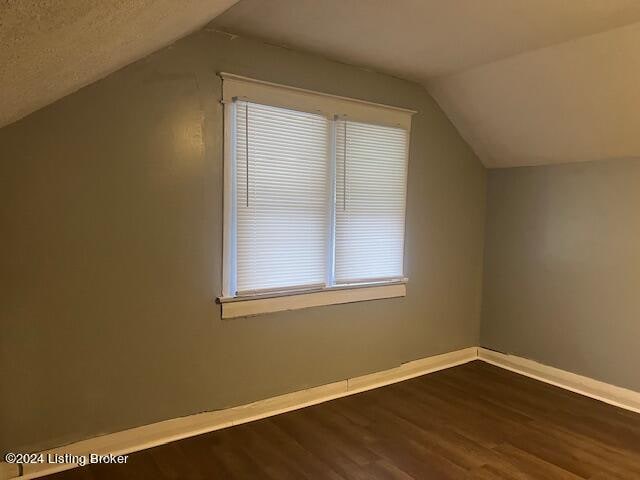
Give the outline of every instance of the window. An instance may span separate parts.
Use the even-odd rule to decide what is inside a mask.
[[[408,145],[411,112],[405,110],[265,83],[223,73],[223,99],[225,106],[225,226],[223,316],[234,316],[315,305],[404,295],[404,236]],[[353,292],[349,288],[361,288],[369,285],[374,290]],[[283,299],[284,295],[294,295],[294,301]],[[225,306],[236,314],[225,315]]]
[[[402,128],[382,126],[342,120],[335,123],[336,133],[336,165],[335,240],[335,282],[342,284],[403,278],[407,140],[408,132]]]
[[[273,290],[318,287],[327,284],[329,219],[328,184],[330,178],[327,140],[331,123],[321,115],[238,101],[235,106],[236,128],[235,156],[236,178],[236,235],[236,268],[235,289],[238,295],[242,295]]]

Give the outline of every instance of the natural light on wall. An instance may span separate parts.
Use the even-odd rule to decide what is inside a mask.
[[[335,303],[404,296],[406,279],[404,273],[404,236],[409,136],[412,111],[257,81],[222,73],[225,110],[225,222],[224,263],[223,318]]]

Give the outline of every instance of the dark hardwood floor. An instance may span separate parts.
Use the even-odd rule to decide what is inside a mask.
[[[48,477],[52,480],[185,479],[321,479],[344,480],[387,479],[544,479],[640,479],[640,415],[617,408],[507,371],[481,362],[472,363],[367,392],[132,454],[126,465],[98,465],[75,469]]]

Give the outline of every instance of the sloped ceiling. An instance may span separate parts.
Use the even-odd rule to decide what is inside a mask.
[[[211,22],[214,27],[233,33],[255,36],[270,42],[317,53],[350,63],[372,68],[424,83],[484,163],[489,168],[634,156],[640,154],[640,106],[638,102],[640,78],[640,35],[636,26],[627,26],[640,21],[640,0],[459,0],[453,1],[431,0],[243,0]]]
[[[10,123],[142,57],[203,26],[238,0],[0,0],[0,126]]]
[[[640,24],[640,1],[634,0],[278,0],[104,0],[0,0],[0,126],[5,125],[165,45],[216,18],[211,25],[220,30],[245,35],[418,81],[427,87],[487,167],[500,167],[640,156],[640,109],[638,84],[640,80]]]
[[[485,165],[491,167],[507,167],[621,158],[640,157],[640,23],[631,25],[523,54],[431,81],[430,90],[461,133],[472,146]]]

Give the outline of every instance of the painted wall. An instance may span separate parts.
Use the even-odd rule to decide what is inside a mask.
[[[546,364],[624,387],[640,391],[640,374],[636,367],[640,362],[638,343],[640,332],[640,158],[538,167],[489,170],[481,346],[530,358]]]
[[[34,450],[165,419],[231,406],[395,366],[406,361],[478,344],[479,339],[485,187],[485,170],[425,90],[416,84],[308,55],[214,32],[205,29],[0,130],[0,217],[2,221],[2,247],[0,251],[0,370],[3,392],[0,396],[0,451]],[[222,321],[214,298],[221,293],[222,199],[222,115],[219,70],[281,83],[420,110],[414,118],[408,191],[407,245],[408,297],[327,307]]]

